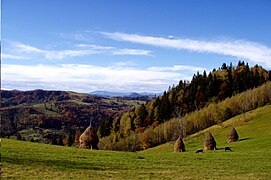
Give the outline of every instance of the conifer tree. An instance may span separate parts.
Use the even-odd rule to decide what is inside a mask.
[[[52,137],[52,145],[58,145],[57,138],[56,140],[56,136],[55,133]]]
[[[64,146],[63,139],[61,135],[58,141],[58,145],[63,146]]]
[[[141,104],[141,105],[137,107],[135,111],[136,117],[134,121],[135,126],[136,128],[140,127],[144,127],[144,122],[148,114],[148,113],[144,104]]]
[[[72,146],[74,142],[74,138],[72,134],[70,133],[69,132],[67,145],[70,147]]]
[[[22,140],[22,137],[20,133],[17,133],[17,140]]]

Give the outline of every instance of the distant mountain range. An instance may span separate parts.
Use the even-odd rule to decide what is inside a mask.
[[[102,91],[92,91],[94,92],[90,92],[89,94],[101,97],[127,97],[134,98],[148,96],[146,97],[152,98],[156,95],[157,96],[162,95],[162,93],[151,93],[145,92],[141,93],[131,92],[118,92]]]

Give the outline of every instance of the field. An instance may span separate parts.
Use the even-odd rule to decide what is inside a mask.
[[[65,147],[42,144],[6,139],[2,139],[1,149],[2,163],[1,178],[28,179],[235,179],[271,179],[271,105],[234,117],[222,124],[221,124],[208,129],[214,136],[217,143],[217,147],[222,149],[214,151],[196,154],[195,149],[202,148],[204,136],[204,131],[196,134],[185,140],[187,152],[183,153],[173,153],[173,141],[141,152],[128,152],[100,151],[80,149],[72,147]],[[232,127],[233,123],[238,133],[241,141],[234,143],[226,144],[226,135]],[[233,152],[223,151],[225,146],[231,147]]]

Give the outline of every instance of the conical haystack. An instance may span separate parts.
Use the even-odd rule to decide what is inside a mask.
[[[185,151],[185,146],[182,139],[181,138],[180,136],[176,141],[174,147],[174,152],[185,152],[186,150]]]
[[[227,137],[227,141],[228,143],[232,142],[236,142],[240,139],[239,138],[238,134],[235,128],[233,127],[231,131],[228,133]]]
[[[97,134],[94,128],[90,126],[83,132],[84,133],[80,136],[79,141],[80,143],[79,148],[92,149],[98,149],[98,148],[97,144],[98,146],[99,140]]]
[[[204,151],[209,150],[215,150],[216,148],[216,142],[214,138],[210,132],[209,131],[204,141]]]

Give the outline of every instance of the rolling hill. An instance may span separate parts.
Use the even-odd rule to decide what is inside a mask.
[[[175,135],[170,132],[177,132],[176,128],[180,121],[184,122],[180,131],[184,131],[184,136],[192,134],[198,131],[222,122],[234,116],[267,104],[271,102],[271,81],[271,72],[258,65],[251,67],[247,63],[239,61],[237,66],[222,64],[221,68],[215,69],[208,73],[205,71],[201,74],[198,72],[193,76],[191,82],[181,80],[177,85],[170,87],[160,96],[156,97],[151,101],[136,107],[131,111],[121,114],[114,119],[112,126],[111,134],[100,141],[101,149],[132,151],[140,150],[156,146],[176,138],[180,135]]]
[[[81,149],[27,142],[8,139],[2,139],[1,149],[2,163],[2,178],[29,179],[51,179],[55,178],[64,179],[155,179],[271,179],[271,137],[271,105],[267,105],[234,117],[226,121],[219,125],[216,125],[192,135],[184,140],[187,152],[181,153],[173,153],[173,141],[144,151],[134,152],[100,151]],[[232,148],[232,152],[225,152],[224,149],[196,154],[195,149],[202,148],[205,131],[209,131],[214,135],[218,148],[222,148],[228,146]],[[240,141],[231,144],[226,143],[226,136],[233,124],[239,134]]]
[[[94,126],[101,132],[100,137],[104,136],[108,133],[105,129],[109,127],[114,118],[117,114],[126,112],[136,106],[145,102],[140,100],[136,100],[112,98],[104,98],[91,95],[73,92],[59,91],[34,90],[32,91],[16,91],[18,90],[9,91],[1,90],[1,103],[0,114],[2,119],[1,124],[1,137],[8,137],[15,138],[19,136],[28,141],[33,141],[45,143],[49,143],[54,135],[59,139],[65,139],[70,135],[74,136],[78,133],[82,133],[91,121]],[[107,127],[101,127],[101,124],[105,124]],[[104,121],[105,123],[100,123]]]

